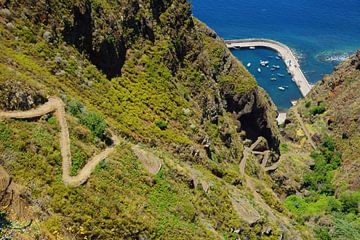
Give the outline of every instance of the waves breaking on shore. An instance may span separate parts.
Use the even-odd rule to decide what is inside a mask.
[[[337,51],[333,52],[323,52],[315,56],[318,61],[324,62],[328,62],[339,63],[348,59],[353,53],[354,52],[344,51]]]

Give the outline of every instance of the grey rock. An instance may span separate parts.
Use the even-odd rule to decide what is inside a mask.
[[[59,64],[62,64],[63,63],[63,59],[62,58],[59,54],[55,56],[55,62]]]
[[[6,25],[7,29],[12,31],[14,28],[14,24],[12,23],[7,23]]]
[[[51,40],[52,36],[52,35],[49,31],[45,31],[43,34],[43,37],[46,42],[49,42]]]
[[[63,70],[59,70],[61,71],[55,73],[56,76],[62,76],[66,74],[67,73]]]
[[[191,110],[188,108],[183,108],[183,113],[188,116],[189,115],[191,114]]]
[[[5,9],[1,9],[0,11],[0,15],[5,18],[7,19],[11,19],[12,17],[12,15],[9,9],[3,8]]]

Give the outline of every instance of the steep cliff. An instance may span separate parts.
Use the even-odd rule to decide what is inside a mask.
[[[264,91],[258,87],[256,81],[232,55],[218,36],[202,23],[192,17],[190,4],[184,0],[152,0],[104,1],[92,0],[70,1],[24,1],[0,0],[0,73],[1,110],[26,110],[43,105],[47,97],[54,95],[61,97],[66,106],[66,121],[69,126],[72,158],[71,174],[76,176],[92,157],[106,151],[111,143],[110,136],[117,135],[120,139],[115,151],[99,164],[84,185],[77,188],[66,186],[62,181],[62,150],[57,138],[63,126],[57,122],[58,115],[47,114],[24,121],[9,119],[0,121],[0,162],[12,180],[25,188],[15,199],[25,200],[31,211],[25,216],[12,216],[10,209],[5,216],[12,221],[35,220],[25,232],[4,230],[13,237],[29,236],[42,238],[89,239],[172,239],[273,238],[307,238],[308,232],[298,232],[297,227],[290,223],[290,216],[272,190],[275,185],[266,170],[266,161],[273,165],[279,158],[280,135],[275,120],[276,114],[274,105]],[[11,198],[11,191],[2,191],[0,203],[6,206]]]
[[[360,154],[359,144],[360,136],[360,94],[358,90],[360,86],[360,50],[347,60],[336,67],[334,73],[326,76],[315,86],[307,97],[299,102],[290,111],[283,130],[284,138],[281,147],[283,153],[280,166],[273,174],[274,180],[278,182],[278,192],[286,197],[285,204],[290,211],[297,216],[299,222],[303,222],[308,228],[313,229],[319,239],[356,239],[360,238],[359,211],[360,195],[359,186],[360,176],[359,172]],[[314,142],[316,149],[312,149],[310,142]]]

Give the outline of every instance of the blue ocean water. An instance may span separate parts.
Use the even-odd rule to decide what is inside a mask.
[[[193,14],[212,28],[224,39],[255,38],[270,38],[284,43],[294,50],[300,59],[300,65],[309,81],[314,83],[321,79],[323,74],[331,73],[340,60],[352,53],[360,47],[360,0],[246,0],[192,0]],[[268,82],[269,77],[265,73],[260,76],[253,69],[249,69],[258,79],[259,84],[266,89],[280,109],[289,107],[288,99],[297,99],[299,93],[290,87],[280,95],[275,83]],[[264,50],[257,50],[253,51],[234,51],[235,55],[243,62],[258,61],[269,53],[259,52]],[[287,104],[284,104],[283,97],[287,98]]]

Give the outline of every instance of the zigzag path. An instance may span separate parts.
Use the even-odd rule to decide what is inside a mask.
[[[60,98],[53,96],[48,99],[48,102],[38,108],[26,111],[18,111],[6,112],[0,111],[0,118],[26,119],[40,117],[46,114],[55,113],[56,118],[59,123],[61,129],[60,132],[60,146],[62,158],[62,179],[65,185],[70,186],[77,187],[83,184],[87,181],[91,174],[95,169],[98,164],[114,151],[115,146],[119,144],[119,139],[112,133],[112,138],[113,144],[97,155],[94,156],[80,171],[77,176],[70,176],[72,162],[71,161],[70,143],[69,132],[65,115],[65,106],[63,102]]]

